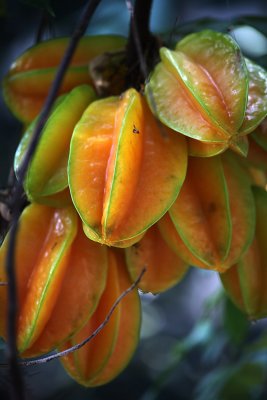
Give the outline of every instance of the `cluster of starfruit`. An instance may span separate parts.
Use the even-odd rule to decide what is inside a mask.
[[[15,255],[18,292],[17,347],[22,357],[36,357],[56,349],[65,349],[88,338],[102,322],[118,296],[137,279],[145,266],[146,272],[138,286],[142,291],[158,293],[168,289],[180,281],[190,265],[219,272],[224,286],[232,300],[251,318],[267,317],[267,296],[265,292],[265,276],[267,272],[267,254],[264,246],[267,239],[267,195],[266,191],[267,153],[267,71],[243,57],[237,44],[227,35],[211,31],[204,31],[187,36],[179,42],[174,50],[160,48],[161,60],[152,72],[143,93],[131,88],[118,95],[98,99],[95,88],[96,82],[88,72],[88,63],[106,51],[123,51],[125,39],[114,36],[90,37],[82,39],[75,53],[26,174],[24,188],[30,204],[21,215]],[[110,381],[125,367],[137,346],[140,327],[140,305],[139,294],[136,288],[119,304],[106,327],[84,347],[62,358],[63,365],[74,379],[85,386],[97,386]],[[14,168],[17,175],[33,134],[38,116],[67,43],[67,39],[57,39],[42,43],[28,50],[15,61],[4,81],[4,96],[12,112],[27,125],[15,155]],[[7,287],[0,286],[0,336],[6,336]],[[4,263],[9,239],[8,234],[0,250],[0,281],[6,282]]]

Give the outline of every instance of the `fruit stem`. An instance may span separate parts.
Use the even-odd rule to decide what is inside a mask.
[[[35,40],[35,45],[39,43],[42,39],[46,29],[49,24],[49,15],[47,11],[45,10],[43,10],[41,14],[40,20],[36,35]]]
[[[136,0],[135,4],[133,9],[132,3],[130,0],[126,0],[126,4],[130,15],[130,28],[128,41],[126,51],[126,63],[128,68],[127,85],[129,87],[135,87],[136,89],[140,89],[141,84],[145,82],[151,69],[154,65],[155,59],[158,55],[158,49],[159,47],[156,38],[151,34],[149,25],[152,6],[153,4],[153,0]]]

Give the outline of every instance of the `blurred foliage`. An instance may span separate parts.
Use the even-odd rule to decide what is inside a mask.
[[[180,397],[197,400],[211,400],[262,399],[266,398],[267,370],[267,333],[262,330],[256,332],[243,314],[225,296],[223,292],[219,290],[207,300],[203,307],[203,313],[189,334],[174,344],[172,350],[172,360],[154,379],[152,384],[142,396],[140,400],[154,400],[164,398],[161,394],[174,381],[178,382],[181,369],[192,371],[186,378],[188,393],[188,397]],[[214,307],[222,306],[222,320],[214,320]]]

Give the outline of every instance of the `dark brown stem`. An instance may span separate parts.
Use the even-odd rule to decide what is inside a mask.
[[[13,400],[25,400],[25,394],[22,375],[20,369],[17,358],[16,337],[16,325],[17,303],[16,283],[15,272],[15,258],[16,234],[18,226],[18,222],[21,210],[21,206],[23,195],[23,183],[29,163],[35,150],[45,123],[50,113],[54,102],[65,74],[80,38],[82,37],[94,12],[101,0],[89,0],[72,36],[63,58],[58,69],[57,73],[37,122],[32,139],[27,150],[19,172],[19,176],[15,186],[11,207],[13,213],[12,224],[10,232],[6,261],[6,269],[8,285],[8,301],[7,324],[7,358],[10,372],[12,396]]]
[[[128,69],[128,86],[133,86],[139,90],[141,84],[146,80],[151,69],[154,65],[155,59],[158,54],[158,44],[156,38],[150,33],[149,25],[152,3],[153,5],[153,0],[136,0],[135,4],[133,9],[131,0],[126,0],[126,4],[130,14],[131,19],[130,22],[130,30],[126,53],[126,61]]]
[[[40,21],[36,35],[35,40],[35,44],[38,44],[42,39],[45,31],[48,25],[49,21],[49,16],[46,10],[43,10],[41,16]]]

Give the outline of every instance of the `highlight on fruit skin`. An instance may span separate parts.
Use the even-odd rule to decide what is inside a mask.
[[[189,154],[196,156],[213,156],[224,151],[229,147],[238,153],[246,156],[248,148],[247,142],[244,136],[254,130],[267,115],[267,73],[263,68],[244,58],[238,46],[230,36],[210,30],[206,30],[186,36],[178,43],[174,51],[164,48],[160,50],[161,61],[155,68],[146,87],[146,96],[152,111],[161,122],[176,131],[188,137],[189,145]]]
[[[127,247],[140,239],[146,230],[158,220],[169,208],[175,200],[184,181],[187,167],[187,148],[185,138],[181,135],[177,135],[165,127],[162,131],[141,95],[135,89],[130,89],[120,97],[111,97],[93,102],[87,109],[76,126],[72,136],[68,166],[69,186],[73,202],[84,224],[84,229],[89,238],[110,246]]]
[[[31,122],[40,112],[47,96],[50,88],[54,80],[57,69],[61,61],[70,39],[67,37],[52,39],[40,43],[32,47],[27,50],[13,62],[9,71],[3,81],[3,91],[4,99],[11,112],[21,121],[27,123]],[[114,51],[123,50],[127,40],[121,36],[115,35],[99,35],[97,36],[86,36],[81,38],[78,45],[59,91],[60,95],[66,93],[75,87],[82,84],[92,84],[92,80],[89,74],[88,65],[94,58],[104,53]]]
[[[138,344],[141,319],[141,314],[140,301],[137,289],[133,289],[118,305],[111,317],[108,323],[95,338],[80,349],[61,358],[62,364],[71,377],[84,386],[91,387],[99,386],[107,383],[116,377],[128,364]],[[89,336],[102,323],[115,301],[127,288],[131,286],[131,280],[127,271],[123,251],[118,249],[108,249],[108,275],[106,287],[98,306],[95,312],[86,325],[68,342],[59,349],[62,350],[82,341]]]
[[[138,288],[145,292],[159,293],[167,290],[175,285],[182,280],[189,266],[175,253],[164,239],[158,227],[157,223],[148,230],[140,241],[134,245],[125,249],[126,258],[128,270],[133,281],[137,279],[145,265],[146,271],[138,286]]]
[[[267,223],[267,193],[264,189],[254,186],[253,190],[256,206],[256,232],[253,242],[247,251],[239,261],[226,272],[220,275],[221,280],[226,291],[230,298],[240,310],[244,312],[252,320],[267,317],[267,294],[265,284],[266,280],[267,258],[266,251]]]
[[[224,155],[210,158],[190,158],[185,182],[178,197],[169,211],[168,215],[164,216],[158,223],[159,228],[164,238],[175,252],[188,264],[202,268],[211,269],[222,272],[229,268],[239,260],[253,240],[255,228],[255,209],[253,195],[251,189],[251,179],[249,174],[239,162],[237,156],[228,151]]]
[[[24,357],[33,357],[49,352],[68,340],[72,336],[86,323],[95,309],[105,287],[107,268],[107,253],[105,247],[89,240],[84,234],[78,217],[73,207],[57,209],[41,205],[33,204],[25,209],[21,215],[15,255],[15,268],[17,282],[18,298],[17,331],[17,345],[19,353]],[[7,286],[0,286],[0,336],[6,339]],[[0,281],[6,281],[5,266],[5,258],[9,237],[8,235],[0,249]]]
[[[28,198],[30,201],[55,206],[65,206],[71,204],[71,200],[68,187],[67,165],[69,154],[69,149],[71,137],[76,124],[80,119],[85,109],[95,98],[95,94],[92,88],[87,85],[82,85],[75,88],[67,94],[60,97],[54,106],[53,110],[44,126],[43,131],[32,159],[29,165],[24,182],[24,188]],[[15,154],[14,165],[15,174],[19,175],[20,166],[32,137],[38,117],[31,124],[24,134],[22,138]]]

